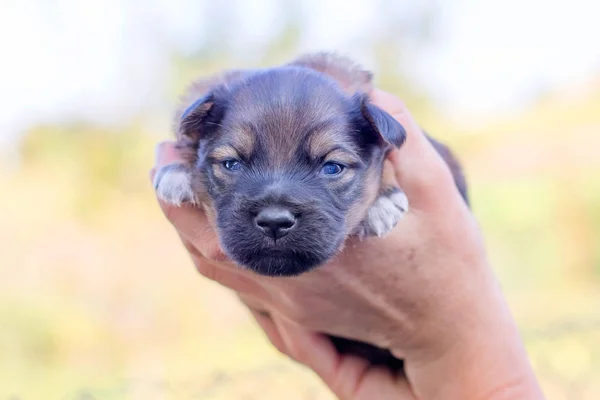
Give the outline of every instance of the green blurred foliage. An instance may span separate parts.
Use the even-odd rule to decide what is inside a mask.
[[[197,275],[175,234],[158,209],[148,177],[155,143],[169,134],[158,136],[148,128],[149,115],[138,115],[124,126],[102,127],[84,123],[64,123],[34,127],[20,143],[21,167],[1,173],[0,192],[10,194],[0,199],[0,355],[0,398],[29,399],[332,399],[317,377],[275,352],[231,294]],[[564,100],[565,88],[548,95],[521,115],[484,121],[472,126],[440,116],[424,95],[416,90],[402,73],[402,60],[388,38],[373,44],[379,71],[377,78],[380,87],[400,95],[430,133],[452,146],[463,161],[470,183],[474,210],[485,234],[491,259],[517,318],[533,362],[549,399],[600,399],[600,237],[600,135],[600,79],[587,94]],[[173,55],[178,77],[172,81],[174,98],[194,76],[211,73],[237,62],[224,48],[214,43],[191,57]],[[291,16],[287,30],[277,37],[256,63],[265,66],[292,58],[298,45],[298,24]]]

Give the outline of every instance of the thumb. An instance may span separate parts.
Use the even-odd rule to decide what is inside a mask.
[[[395,96],[383,91],[375,89],[372,93],[371,97],[374,104],[383,109],[399,122],[404,128],[406,132],[406,140],[400,149],[393,150],[387,158],[391,162],[396,179],[401,188],[406,194],[412,209],[428,209],[442,205],[446,193],[450,194],[455,191],[452,174],[443,159],[437,152],[416,122],[403,102]]]

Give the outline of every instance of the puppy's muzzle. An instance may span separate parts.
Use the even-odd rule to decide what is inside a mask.
[[[294,229],[297,225],[297,219],[290,210],[281,206],[267,206],[261,210],[254,219],[254,223],[257,229],[261,231],[265,235],[276,240],[286,235]]]

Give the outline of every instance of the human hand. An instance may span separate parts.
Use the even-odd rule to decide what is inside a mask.
[[[276,346],[282,351],[313,368],[335,392],[339,386],[360,388],[353,396],[337,391],[341,398],[359,399],[358,392],[373,395],[389,389],[392,394],[398,387],[407,388],[407,382],[390,376],[383,380],[381,370],[372,368],[356,359],[333,355],[318,332],[355,339],[391,349],[396,356],[405,360],[406,372],[411,389],[417,398],[501,398],[508,391],[514,399],[517,394],[541,396],[513,322],[487,261],[481,236],[476,222],[457,191],[448,167],[427,140],[402,103],[396,97],[376,90],[372,96],[374,103],[395,117],[407,130],[407,140],[401,149],[391,154],[385,172],[387,180],[396,180],[410,200],[411,209],[393,231],[385,238],[360,241],[354,238],[349,239],[344,250],[329,264],[295,278],[274,278],[259,276],[236,266],[221,252],[217,236],[203,212],[190,206],[177,208],[160,203],[165,214],[177,230],[200,273],[234,290],[249,307]],[[348,360],[359,367],[336,369],[335,382],[317,364],[297,354],[303,340],[309,340],[320,353],[317,357],[340,367]],[[157,166],[177,161],[178,156],[171,143],[165,143],[158,147]],[[261,310],[271,316],[271,326],[267,321]],[[380,392],[371,392],[373,383]]]
[[[274,314],[273,315],[250,308],[252,314],[271,342],[280,352],[305,365],[314,371],[340,400],[368,400],[372,398],[383,399],[411,400],[416,398],[406,376],[401,373],[395,374],[386,367],[372,367],[365,359],[350,355],[339,354],[331,341],[325,335],[307,330]]]

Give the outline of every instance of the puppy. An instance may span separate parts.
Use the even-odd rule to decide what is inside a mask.
[[[363,237],[383,236],[390,232],[408,210],[408,199],[401,189],[382,181],[383,162],[389,151],[402,145],[406,137],[405,129],[386,112],[371,103],[368,94],[372,87],[372,74],[346,58],[328,53],[317,53],[303,56],[287,64],[271,68],[252,70],[232,70],[192,83],[175,115],[174,129],[178,146],[185,160],[183,164],[165,166],[156,172],[154,185],[159,198],[170,204],[192,203],[204,209],[218,233],[223,251],[241,267],[266,276],[296,276],[324,264],[337,253],[351,234]],[[361,355],[374,363],[398,368],[402,363],[385,350],[342,338],[333,338],[339,350]],[[446,147],[432,139],[432,143],[448,163],[453,171],[459,191],[467,201],[466,186],[458,163]]]

